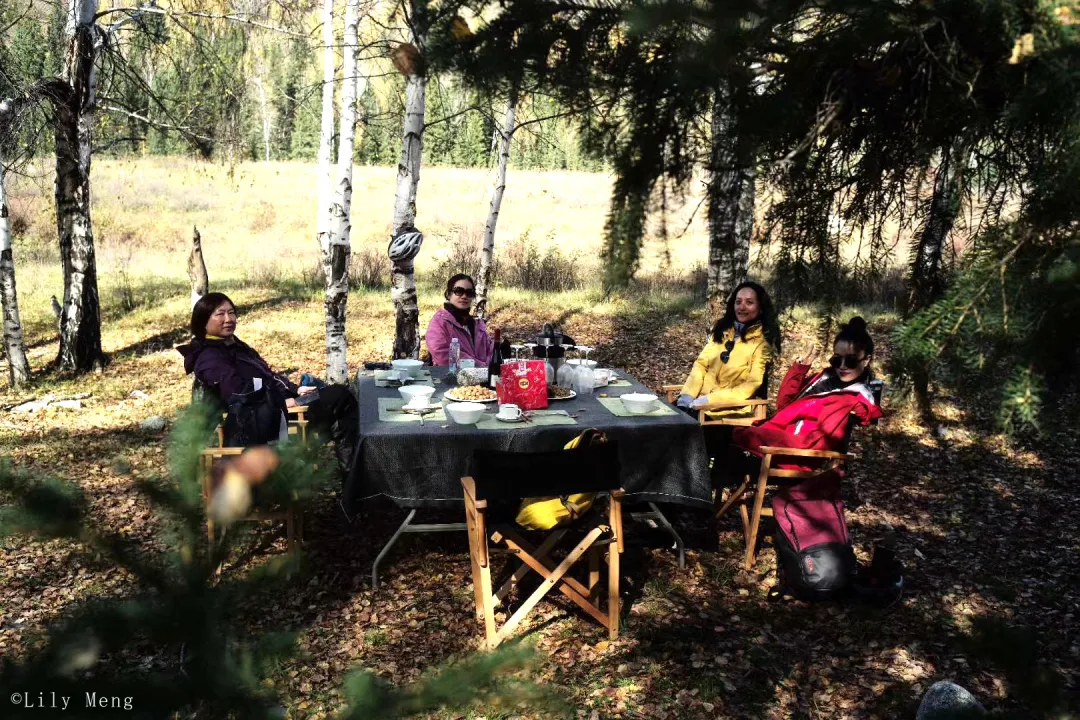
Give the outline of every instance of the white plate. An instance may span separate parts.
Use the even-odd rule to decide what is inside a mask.
[[[488,403],[497,402],[498,400],[497,396],[486,400],[482,400],[462,399],[451,394],[453,393],[453,389],[446,391],[443,396],[447,399],[456,402],[467,402]]]
[[[554,397],[549,395],[548,398],[549,401],[563,401],[572,399],[578,396],[576,391],[571,390],[569,395],[565,397]]]

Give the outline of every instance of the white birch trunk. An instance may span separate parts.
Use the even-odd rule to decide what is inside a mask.
[[[94,24],[98,0],[69,0],[67,24],[69,49],[62,96],[54,96],[57,176],[56,181],[57,224],[64,283],[64,301],[62,306],[59,365],[64,370],[85,370],[101,368],[105,360],[101,346],[100,313],[90,203],[91,134],[95,104],[95,67],[98,31]]]
[[[406,83],[406,99],[402,138],[402,150],[399,166],[391,238],[405,229],[415,227],[417,186],[419,182],[423,140],[425,109],[425,76],[417,74],[409,74]],[[414,259],[392,263],[391,273],[391,297],[395,310],[395,337],[393,349],[393,358],[419,357],[419,318],[414,270]]]
[[[8,360],[10,384],[15,389],[28,383],[30,379],[30,368],[25,352],[18,306],[11,228],[8,207],[6,202],[5,169],[0,157],[0,302],[2,302],[4,344]]]
[[[193,230],[192,246],[188,261],[188,274],[192,285],[191,300],[192,308],[209,290],[208,275],[201,247],[201,236],[196,226]]]
[[[327,378],[330,383],[346,384],[348,379],[346,324],[346,312],[348,296],[348,268],[351,251],[351,210],[353,155],[356,119],[359,0],[346,0],[343,46],[344,53],[336,189],[330,209],[330,230],[322,247],[322,260],[325,277],[325,317],[327,360]]]
[[[710,181],[708,197],[709,258],[707,276],[707,309],[710,323],[722,316],[728,296],[734,288],[747,277],[751,236],[753,232],[756,176],[753,153],[737,135],[730,85],[725,81],[716,94],[712,118],[712,146],[710,156]]]
[[[267,106],[265,88],[261,78],[257,76],[254,80],[259,92],[261,111],[262,125],[264,145],[264,162],[270,162],[271,158],[271,145],[270,141],[271,129],[271,123]]]
[[[506,184],[507,169],[510,155],[511,142],[516,120],[516,99],[512,97],[507,106],[503,128],[499,136],[498,151],[493,188],[483,241],[479,277],[477,281],[477,298],[475,310],[478,317],[486,318],[487,312],[488,293],[491,285],[496,227]]]
[[[333,105],[335,76],[334,69],[334,51],[335,39],[333,19],[334,0],[323,0],[322,26],[323,58],[323,78],[321,112],[320,141],[317,157],[317,184],[318,190],[317,237],[320,247],[328,242],[327,236],[331,233],[329,208],[333,192],[331,176],[331,165],[333,157],[334,109]]]

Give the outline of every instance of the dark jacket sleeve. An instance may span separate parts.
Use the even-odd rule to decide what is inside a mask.
[[[194,374],[203,384],[217,393],[222,400],[227,401],[230,396],[237,393],[245,392],[247,388],[247,383],[229,360],[226,353],[216,348],[208,348],[200,353],[195,363]]]
[[[278,391],[286,398],[296,398],[298,395],[298,386],[289,381],[287,377],[279,373],[275,373],[267,362],[253,349],[248,346],[247,350],[255,360],[257,365],[261,367],[265,373],[267,382],[276,382]]]

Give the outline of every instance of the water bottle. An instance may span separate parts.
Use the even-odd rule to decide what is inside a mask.
[[[460,341],[456,338],[452,338],[450,343],[449,352],[449,374],[452,376],[456,376],[460,363]]]

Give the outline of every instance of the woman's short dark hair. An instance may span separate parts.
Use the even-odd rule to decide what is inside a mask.
[[[735,310],[735,303],[738,293],[745,288],[751,288],[756,294],[760,310],[759,320],[761,322],[765,339],[775,350],[778,355],[781,348],[781,340],[778,321],[772,301],[764,287],[754,281],[743,281],[732,291],[727,300],[725,314],[716,323],[713,330],[713,339],[717,342],[723,342],[724,333],[734,325],[736,319]]]
[[[864,351],[866,355],[872,355],[874,348],[874,342],[868,331],[866,321],[860,316],[854,316],[846,324],[842,326],[834,341],[834,345],[838,342],[849,342],[855,349]]]
[[[235,309],[235,304],[225,293],[213,292],[202,296],[195,304],[192,310],[190,331],[194,337],[201,340],[205,339],[207,323],[217,308],[227,302]]]
[[[470,275],[463,273],[459,273],[450,277],[445,288],[444,297],[449,301],[451,293],[457,283],[462,280],[467,280],[475,289],[476,283]]]

